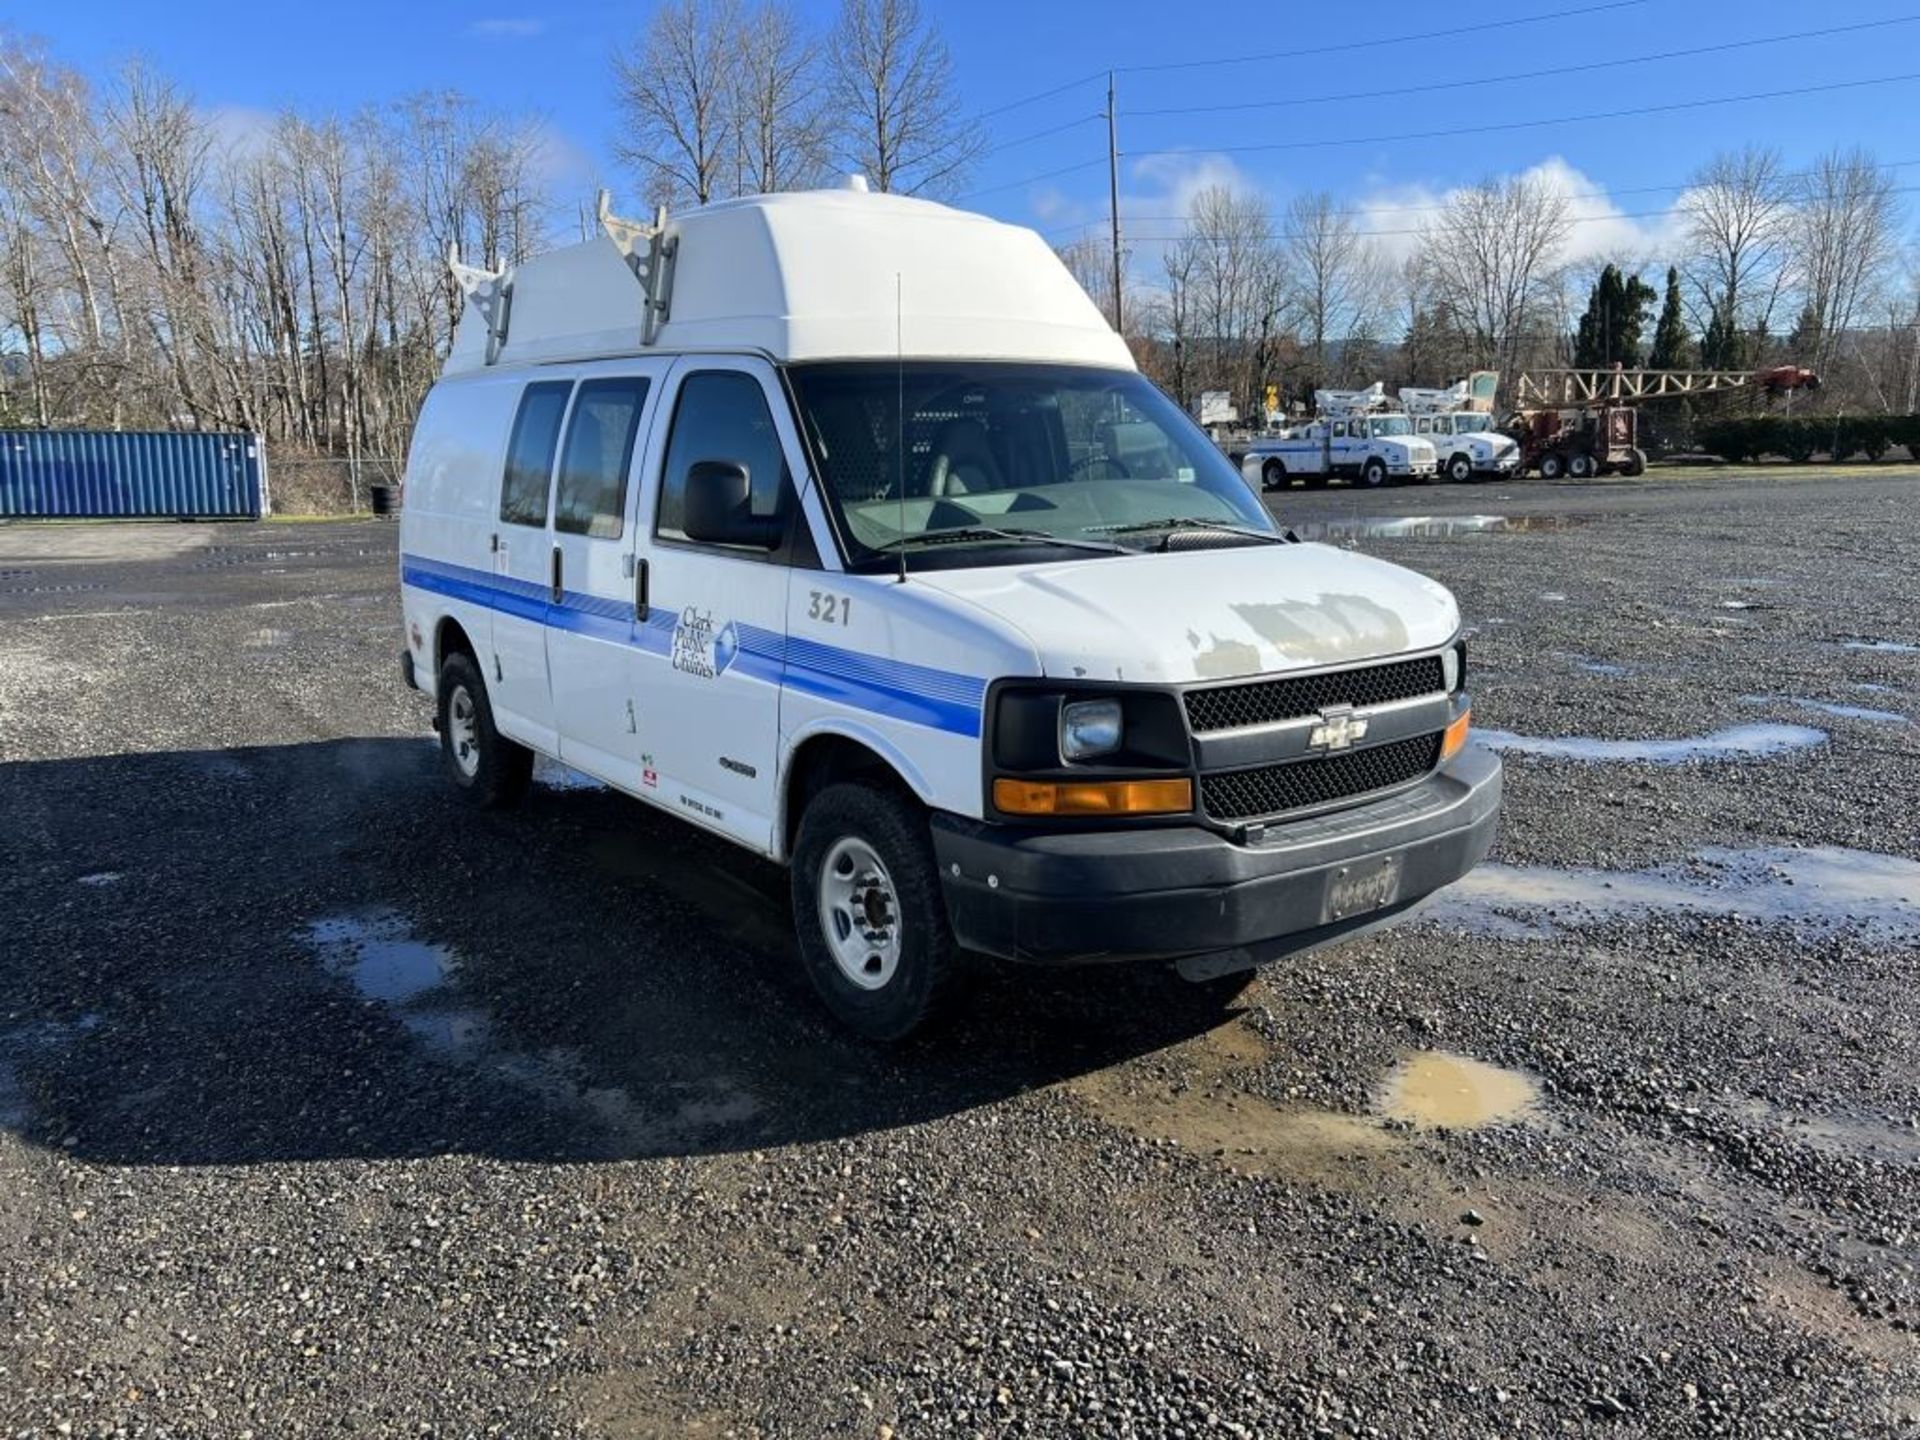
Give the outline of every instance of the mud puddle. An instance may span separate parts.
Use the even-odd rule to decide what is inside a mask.
[[[1440,539],[1479,534],[1567,530],[1585,522],[1590,517],[1563,515],[1511,516],[1497,515],[1464,515],[1460,516],[1372,516],[1336,517],[1300,522],[1287,522],[1285,526],[1303,541],[1330,541],[1371,539]]]
[[[1880,639],[1855,639],[1841,642],[1843,648],[1848,650],[1908,655],[1920,655],[1920,644]]]
[[[1808,931],[1853,930],[1880,944],[1920,943],[1920,861],[1836,847],[1804,849],[1769,847],[1752,849],[1710,848],[1685,864],[1638,871],[1611,871],[1483,864],[1438,894],[1420,913],[1420,920],[1474,932],[1516,938],[1545,938],[1583,923],[1662,912],[1733,915]]]
[[[1522,1074],[1444,1052],[1421,1052],[1404,1059],[1380,1082],[1375,1115],[1357,1115],[1278,1104],[1251,1090],[1246,1081],[1274,1056],[1263,1040],[1247,1027],[1234,1022],[1167,1052],[1173,1065],[1145,1073],[1124,1065],[1077,1077],[1064,1085],[1104,1122],[1151,1141],[1214,1160],[1239,1173],[1331,1182],[1379,1174],[1385,1165],[1403,1163],[1404,1136],[1384,1121],[1398,1121],[1410,1129],[1467,1129],[1523,1119],[1539,1097],[1534,1082]]]
[[[1752,1098],[1736,1106],[1736,1113],[1751,1124],[1812,1148],[1847,1159],[1868,1161],[1906,1168],[1920,1168],[1920,1112],[1904,1119],[1835,1114],[1811,1115],[1789,1112]]]
[[[1624,678],[1634,673],[1637,668],[1620,662],[1607,661],[1579,653],[1563,653],[1560,658],[1577,670],[1608,678]]]
[[[1379,1109],[1386,1117],[1412,1124],[1417,1129],[1472,1129],[1521,1119],[1533,1109],[1539,1097],[1538,1085],[1525,1074],[1445,1051],[1425,1051],[1409,1057],[1388,1076],[1380,1091]]]
[[[1810,727],[1786,724],[1760,723],[1728,727],[1704,736],[1649,740],[1612,740],[1589,737],[1539,737],[1486,728],[1473,733],[1477,744],[1505,753],[1588,762],[1675,764],[1711,760],[1762,759],[1827,743],[1827,732]]]

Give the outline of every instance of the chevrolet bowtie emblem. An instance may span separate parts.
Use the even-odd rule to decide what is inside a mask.
[[[1336,707],[1318,712],[1318,722],[1311,731],[1307,742],[1310,750],[1344,751],[1366,735],[1369,723],[1367,717],[1355,715],[1351,707]]]

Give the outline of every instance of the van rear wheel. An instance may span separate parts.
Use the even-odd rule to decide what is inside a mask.
[[[825,789],[808,804],[801,820],[792,865],[792,898],[801,956],[815,989],[838,1020],[867,1039],[899,1041],[934,1018],[957,988],[958,952],[941,891],[925,812],[897,789],[845,782]]]
[[[531,751],[500,735],[495,727],[483,679],[472,657],[457,651],[443,660],[436,684],[436,701],[441,750],[458,793],[478,809],[506,808],[520,802],[530,785],[534,757]]]

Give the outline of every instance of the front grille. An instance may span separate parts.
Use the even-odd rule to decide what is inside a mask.
[[[1336,755],[1243,770],[1208,773],[1200,777],[1204,810],[1215,820],[1232,821],[1271,816],[1396,787],[1418,779],[1439,764],[1443,735],[1435,733]]]
[[[1313,715],[1332,706],[1368,707],[1412,699],[1444,691],[1442,660],[1437,654],[1398,662],[1189,691],[1184,696],[1190,725],[1195,732],[1202,734],[1274,723]]]

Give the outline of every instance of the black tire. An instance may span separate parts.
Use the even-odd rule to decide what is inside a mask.
[[[1467,483],[1473,479],[1473,469],[1470,457],[1464,454],[1456,454],[1448,461],[1447,472],[1449,480],[1455,483]]]
[[[1262,486],[1265,491],[1273,491],[1286,488],[1289,483],[1289,477],[1283,462],[1277,459],[1269,459],[1262,465]]]
[[[1647,467],[1647,457],[1644,451],[1636,447],[1630,450],[1628,459],[1621,468],[1621,473],[1630,478],[1636,478],[1644,475]]]
[[[792,900],[801,955],[810,980],[829,1010],[844,1025],[867,1039],[886,1042],[903,1039],[938,1016],[957,989],[959,956],[941,890],[925,811],[900,790],[861,783],[842,783],[828,787],[810,800],[801,818],[791,871]],[[890,975],[872,987],[856,982],[836,954],[836,941],[828,937],[833,907],[823,900],[823,874],[832,859],[848,860],[843,841],[864,847],[879,860],[891,893],[878,908],[852,908],[884,935],[897,927],[897,952]],[[878,952],[867,959],[877,977],[884,962]],[[862,873],[855,869],[850,881],[857,885]]]
[[[1578,480],[1586,480],[1594,478],[1600,473],[1600,467],[1595,457],[1587,452],[1576,452],[1568,459],[1567,470],[1569,477]]]
[[[479,809],[509,808],[524,798],[530,785],[534,756],[530,750],[500,735],[495,727],[483,677],[472,657],[457,651],[443,660],[436,683],[436,703],[440,746],[450,776],[463,799]]]
[[[1538,465],[1539,473],[1542,479],[1551,481],[1560,479],[1566,472],[1566,459],[1559,452],[1549,451],[1541,456]]]
[[[1360,483],[1367,488],[1379,488],[1387,482],[1388,474],[1385,462],[1376,457],[1367,460],[1363,466],[1360,477]]]

